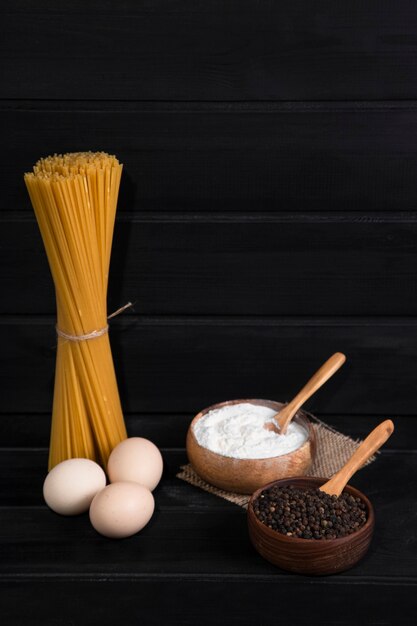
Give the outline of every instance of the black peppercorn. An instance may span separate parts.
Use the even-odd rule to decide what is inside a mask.
[[[253,504],[254,513],[260,521],[274,530],[283,534],[308,539],[332,539],[345,536],[354,532],[364,525],[367,519],[366,506],[361,499],[344,492],[339,497],[331,496],[317,489],[301,489],[290,485],[283,487],[273,487],[262,491]]]

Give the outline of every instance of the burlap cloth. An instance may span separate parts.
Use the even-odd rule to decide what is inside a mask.
[[[339,432],[312,415],[304,411],[308,416],[315,430],[317,450],[315,460],[308,473],[310,476],[330,477],[342,467],[360,445],[361,440],[355,440]],[[217,496],[225,499],[246,509],[250,496],[225,491],[217,488],[207,483],[198,476],[194,471],[191,465],[188,464],[181,467],[177,477],[191,484]],[[375,460],[375,455],[365,464],[368,464]]]

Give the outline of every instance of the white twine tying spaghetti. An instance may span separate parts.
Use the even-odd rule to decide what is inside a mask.
[[[89,333],[78,335],[74,335],[67,333],[56,326],[56,332],[58,336],[69,341],[78,342],[97,338],[102,336],[108,332],[109,326],[108,323],[106,326],[100,329],[94,330]],[[128,303],[118,309],[108,316],[107,319],[110,319],[118,315],[128,308],[133,306],[132,302],[128,302]]]

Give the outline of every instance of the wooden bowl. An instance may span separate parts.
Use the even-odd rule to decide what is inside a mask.
[[[318,487],[327,482],[326,478],[303,477],[274,481],[253,493],[248,506],[248,526],[251,542],[262,557],[283,569],[294,573],[314,575],[325,575],[337,573],[349,569],[362,559],[370,545],[375,523],[374,511],[371,503],[365,495],[353,487],[348,485],[344,490],[355,497],[360,497],[367,507],[367,520],[365,524],[352,534],[336,539],[305,539],[287,536],[269,528],[258,519],[253,510],[253,502],[263,490],[276,485],[282,486],[293,485],[302,488]]]
[[[284,404],[268,400],[252,399],[225,401],[214,405],[205,409],[196,415],[192,421],[188,430],[186,442],[187,455],[191,464],[198,475],[207,482],[217,487],[225,490],[243,494],[251,494],[254,490],[271,481],[287,477],[305,474],[311,464],[315,454],[315,434],[310,422],[305,414],[300,410],[294,419],[308,431],[308,438],[302,446],[291,452],[280,456],[257,459],[238,459],[225,456],[209,450],[198,443],[193,431],[194,427],[198,420],[210,411],[224,406],[242,403],[248,403],[266,406],[278,412]]]

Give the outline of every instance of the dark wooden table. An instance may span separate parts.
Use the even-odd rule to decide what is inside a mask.
[[[288,574],[265,562],[253,549],[248,539],[245,510],[182,482],[174,476],[186,458],[183,448],[163,448],[165,470],[163,479],[156,491],[156,513],[148,526],[140,534],[125,540],[108,540],[98,535],[89,524],[88,514],[72,518],[60,517],[47,509],[42,500],[42,488],[47,456],[46,449],[3,448],[0,455],[1,611],[3,624],[52,626],[120,624],[136,625],[259,624],[263,626],[276,623],[347,625],[414,625],[417,606],[417,471],[416,427],[412,418],[396,420],[396,433],[375,462],[358,473],[352,482],[369,496],[375,505],[377,522],[375,535],[369,554],[355,568],[339,575],[315,578]],[[335,417],[331,423],[354,435],[366,432],[376,423],[375,418],[356,419],[353,426]],[[180,428],[177,437],[182,440],[183,433]]]

